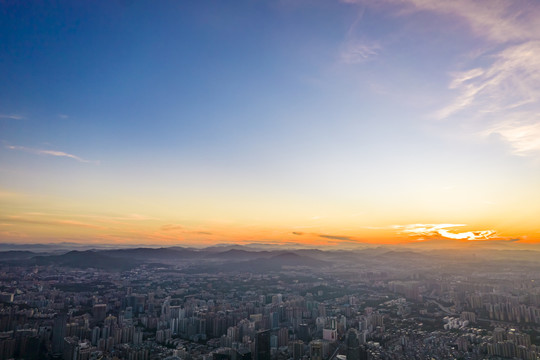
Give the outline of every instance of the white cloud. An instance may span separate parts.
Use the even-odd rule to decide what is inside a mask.
[[[25,118],[25,117],[22,116],[17,114],[0,114],[0,118],[16,120],[21,120]]]
[[[504,140],[511,144],[514,153],[521,156],[528,155],[537,151],[540,150],[540,114],[538,114],[527,120],[514,120],[504,121],[496,124],[485,132],[485,135],[497,134]],[[517,117],[519,118],[527,119],[528,114]]]
[[[442,237],[450,239],[463,240],[488,240],[496,237],[496,230],[486,230],[474,231],[458,232],[453,229],[460,227],[467,226],[464,224],[408,224],[406,225],[393,225],[392,228],[398,230],[398,233],[405,234],[416,237]]]
[[[21,151],[38,155],[52,156],[59,157],[65,157],[70,158],[83,163],[90,163],[99,164],[99,161],[87,160],[75,155],[60,151],[52,150],[38,149],[30,148],[22,146],[17,146],[7,145],[5,146],[7,149]]]
[[[464,19],[477,36],[485,38],[491,44],[491,50],[480,55],[472,60],[488,63],[482,67],[476,67],[452,74],[448,88],[458,93],[454,101],[439,111],[438,117],[443,119],[451,117],[465,111],[468,118],[474,118],[480,128],[479,133],[483,135],[499,134],[510,146],[514,154],[529,155],[540,153],[540,67],[540,7],[534,2],[496,1],[450,1],[442,2],[430,0],[407,0],[418,9],[450,14]]]
[[[347,64],[356,64],[364,62],[376,56],[381,47],[375,43],[369,44],[359,41],[351,41],[346,44],[344,49],[340,55],[340,62]]]
[[[348,0],[344,2],[361,4],[367,7],[372,7],[400,16],[408,16],[414,13],[429,13],[450,18],[455,22],[462,24],[461,29],[468,29],[471,35],[483,42],[479,47],[483,50],[473,49],[468,57],[468,62],[460,64],[460,70],[451,71],[447,89],[455,93],[455,98],[436,112],[435,117],[457,121],[467,121],[479,135],[499,134],[504,141],[508,143],[513,153],[521,155],[540,155],[540,141],[537,140],[540,108],[540,3],[533,0],[454,0],[450,1],[430,0],[383,0],[375,2],[368,0]]]
[[[506,115],[528,104],[537,104],[540,99],[540,41],[529,41],[522,44],[511,46],[490,57],[495,60],[484,69],[477,68],[461,73],[454,74],[450,84],[449,88],[458,91],[459,95],[453,103],[441,110],[440,117],[445,118],[467,108],[471,108],[487,113],[498,115]]]

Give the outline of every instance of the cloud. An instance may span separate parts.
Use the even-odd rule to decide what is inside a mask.
[[[456,99],[438,112],[438,118],[445,119],[466,111],[480,121],[480,135],[499,134],[503,140],[509,144],[514,154],[521,155],[529,155],[540,151],[540,115],[540,11],[540,7],[534,3],[503,1],[499,2],[471,1],[444,1],[409,0],[408,3],[420,10],[425,10],[452,15],[464,19],[476,35],[487,40],[487,51],[471,59],[471,63],[486,63],[481,67],[475,66],[463,71],[454,72],[450,77],[449,89],[457,93]]]
[[[345,241],[355,241],[352,237],[346,236],[340,236],[332,235],[320,234],[319,237],[327,239]]]
[[[79,162],[86,163],[91,163],[99,165],[99,161],[89,160],[84,159],[78,156],[60,151],[39,149],[30,148],[22,146],[17,146],[7,145],[5,146],[7,149],[21,151],[38,155],[49,156],[61,157],[65,157],[73,159]]]
[[[184,228],[182,225],[172,224],[167,224],[162,226],[161,225],[161,230],[164,231],[181,230],[185,229]]]
[[[22,116],[17,114],[0,114],[0,118],[16,120],[21,120],[26,118]]]
[[[365,62],[377,56],[380,49],[381,49],[381,45],[373,40],[364,38],[363,36],[359,36],[357,29],[363,18],[364,14],[364,8],[358,14],[355,20],[348,29],[345,40],[342,46],[342,49],[339,55],[339,61],[342,63],[351,65]]]
[[[0,218],[0,222],[4,224],[25,224],[34,225],[57,226],[70,226],[83,228],[100,229],[106,229],[105,227],[97,225],[76,221],[72,220],[62,219],[53,219],[49,220],[37,219],[26,218],[18,216],[9,216],[4,218]]]
[[[511,46],[489,57],[494,61],[483,69],[477,68],[464,73],[455,73],[449,87],[459,93],[452,103],[440,110],[438,116],[442,119],[449,118],[461,112],[467,111],[480,121],[481,126],[485,128],[479,131],[480,135],[487,136],[497,134],[510,145],[513,153],[519,155],[531,155],[540,151],[540,41],[530,41]]]
[[[124,220],[144,221],[149,220],[158,220],[157,218],[145,215],[134,213],[130,214],[129,214],[123,217],[117,217],[117,219]]]
[[[293,235],[302,236],[304,235],[313,236],[330,240],[337,240],[340,242],[359,242],[358,240],[353,237],[349,236],[337,235],[324,234],[312,233],[296,232],[292,232]]]
[[[463,240],[490,240],[496,238],[496,230],[467,231],[465,232],[457,232],[453,229],[460,227],[467,226],[464,224],[410,224],[406,225],[394,225],[390,227],[399,231],[397,232],[401,234],[406,234],[410,236],[425,238],[426,237],[443,237],[448,239]]]
[[[180,233],[183,234],[206,235],[215,235],[211,232],[207,231],[196,230],[192,230],[186,229],[183,225],[175,224],[167,224],[160,227],[160,230],[166,232],[171,232],[175,234],[174,236],[175,236]]]
[[[536,151],[540,150],[540,113],[528,119],[526,114],[518,116],[514,119],[498,122],[484,132],[485,136],[497,135],[510,144],[515,155],[528,155]]]
[[[534,0],[524,1],[460,0],[445,1],[435,0],[380,0],[375,2],[371,0],[342,0],[345,3],[362,5],[368,7],[376,7],[404,17],[416,12],[430,12],[448,16],[463,20],[473,33],[477,36],[485,38],[497,43],[518,40],[523,40],[529,38],[533,32],[539,34],[540,26],[536,20],[537,10]]]
[[[514,110],[528,104],[533,104],[540,99],[540,76],[538,72],[540,68],[540,41],[535,40],[526,42],[508,47],[498,53],[486,55],[487,59],[492,60],[490,64],[484,68],[476,68],[461,72],[457,72],[451,75],[450,89],[458,91],[459,95],[454,102],[441,110],[440,117],[447,117],[457,112],[472,106],[477,106],[483,111],[491,114]]]
[[[345,45],[340,55],[340,62],[347,64],[357,64],[362,63],[376,56],[381,48],[379,44],[373,43],[369,44],[361,41],[348,41]]]
[[[515,155],[540,155],[540,141],[537,141],[539,132],[540,115],[540,3],[533,0],[516,1],[468,0],[441,1],[437,0],[383,0],[375,2],[368,0],[347,0],[346,3],[354,3],[374,8],[403,17],[418,13],[428,13],[452,19],[453,23],[460,23],[459,29],[467,31],[478,40],[482,41],[467,55],[467,59],[449,73],[448,89],[454,94],[454,98],[434,113],[437,119],[451,119],[458,122],[467,122],[468,127],[481,138],[497,133]],[[368,47],[364,52],[360,46],[358,60],[371,54]]]
[[[537,20],[538,10],[534,1],[524,1],[520,2],[512,1],[500,1],[484,0],[480,1],[462,0],[447,1],[443,2],[435,0],[411,0],[406,1],[420,10],[426,10],[455,16],[464,19],[473,32],[477,36],[486,38],[491,41],[497,43],[504,43],[510,41],[521,41],[529,39],[533,33],[539,34],[540,26]]]

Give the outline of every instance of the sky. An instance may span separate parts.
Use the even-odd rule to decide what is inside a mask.
[[[140,1],[136,0],[24,2],[0,1],[0,243],[150,244],[204,246],[219,243],[254,243],[341,247],[387,244],[423,244],[445,241],[453,244],[490,243],[533,246],[540,243],[540,5],[536,0],[408,0]]]

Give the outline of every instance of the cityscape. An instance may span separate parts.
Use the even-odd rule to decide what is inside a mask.
[[[1,0],[0,5],[0,360],[540,360],[540,0],[141,0],[49,1]]]
[[[223,245],[199,249],[176,247],[78,250],[41,252],[10,250],[1,252],[0,359],[191,359],[195,360],[344,359],[538,359],[540,355],[540,275],[537,251],[522,253],[505,250],[480,251],[473,249],[451,252],[435,250],[429,252],[381,247],[350,251],[323,251],[316,249],[275,249],[256,246]]]

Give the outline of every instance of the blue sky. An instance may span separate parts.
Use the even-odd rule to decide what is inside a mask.
[[[0,191],[7,200],[2,212],[4,241],[109,239],[123,232],[120,226],[89,235],[53,227],[72,217],[140,215],[151,222],[140,225],[137,241],[154,241],[155,230],[172,222],[218,234],[212,241],[243,239],[285,241],[295,227],[310,226],[323,233],[340,231],[360,241],[403,236],[401,230],[412,224],[467,225],[471,231],[491,230],[499,238],[539,238],[533,223],[539,208],[531,201],[538,198],[540,131],[538,117],[540,90],[538,83],[538,6],[534,1],[502,2],[492,5],[462,0],[450,4],[419,0],[351,1],[282,1],[195,2],[163,1],[55,2],[44,4],[5,2],[0,7],[0,163]],[[19,225],[47,221],[35,219],[37,213],[50,218],[46,228],[29,229]],[[203,241],[186,234],[177,234],[177,241]],[[258,229],[251,236],[239,228],[248,223]],[[381,235],[370,232],[372,228],[382,228]]]

